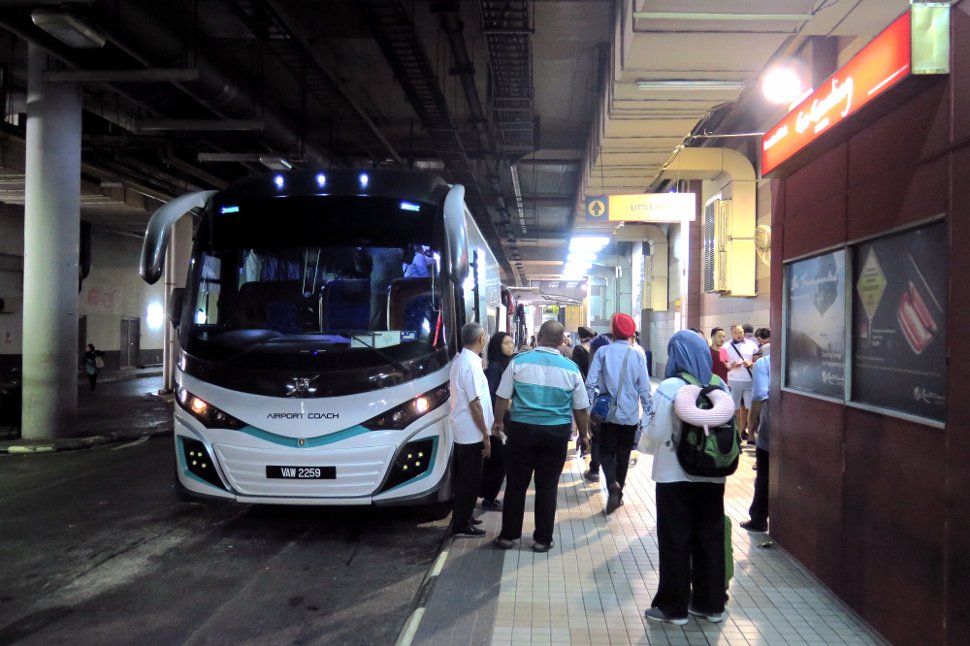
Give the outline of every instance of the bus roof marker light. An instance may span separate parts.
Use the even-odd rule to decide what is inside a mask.
[[[318,173],[316,176],[316,182],[319,188],[323,188],[326,183],[326,175],[323,173]]]
[[[420,212],[421,208],[420,205],[405,201],[400,202],[400,209],[406,211],[416,212]]]
[[[277,174],[274,178],[274,183],[278,189],[282,189],[284,186],[284,178],[281,174]]]
[[[361,173],[359,176],[359,181],[362,189],[366,189],[368,185],[369,181],[369,177],[367,173]]]

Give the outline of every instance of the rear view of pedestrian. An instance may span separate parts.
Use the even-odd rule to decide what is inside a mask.
[[[593,402],[598,395],[609,393],[614,403],[607,417],[601,421],[598,431],[599,457],[606,480],[608,495],[606,513],[610,514],[623,504],[623,490],[630,462],[630,458],[641,417],[640,403],[645,414],[649,415],[651,408],[651,387],[643,353],[636,351],[630,342],[635,333],[635,322],[629,315],[618,313],[612,317],[611,328],[616,342],[599,349],[592,360],[586,384],[588,397]]]
[[[680,440],[681,422],[674,409],[674,402],[679,390],[689,384],[679,376],[685,372],[702,384],[710,384],[712,380],[711,354],[705,341],[693,332],[682,330],[673,335],[668,345],[668,361],[664,380],[654,394],[653,405],[654,415],[647,429],[648,437],[655,449],[652,479],[656,482],[657,526],[659,550],[659,583],[657,592],[644,616],[649,620],[685,625],[690,613],[715,623],[723,619],[726,585],[724,503],[725,478],[692,476],[686,473],[678,460],[676,445]]]
[[[578,429],[581,443],[588,443],[588,399],[579,368],[559,353],[564,328],[559,322],[550,320],[543,323],[539,331],[537,349],[515,356],[503,375],[497,393],[495,411],[495,431],[502,431],[504,415],[512,403],[505,450],[507,477],[501,532],[494,542],[499,549],[511,549],[522,532],[526,494],[533,477],[535,481],[535,525],[533,551],[546,552],[552,548],[559,479],[562,473],[574,418]]]
[[[94,345],[89,343],[84,358],[83,366],[89,382],[89,387],[92,392],[96,389],[97,380],[100,372],[104,367],[103,358],[104,353],[96,349]]]
[[[590,418],[589,422],[590,434],[590,447],[589,451],[590,459],[588,467],[583,474],[583,478],[590,482],[598,483],[600,479],[599,473],[601,468],[601,464],[599,451],[600,423]],[[612,334],[602,334],[595,337],[590,345],[591,362],[599,349],[611,343],[611,338]],[[584,376],[584,383],[587,377]]]

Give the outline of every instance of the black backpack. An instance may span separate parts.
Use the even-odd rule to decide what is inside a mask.
[[[735,418],[715,427],[708,427],[706,434],[705,429],[682,421],[679,438],[673,438],[679,463],[687,474],[702,477],[722,477],[730,475],[736,471],[739,461],[740,450]],[[711,391],[720,390],[721,380],[713,374],[711,384],[703,386],[689,374],[683,372],[679,378],[690,384],[702,387],[695,404],[701,409],[708,409],[714,407],[708,396]]]

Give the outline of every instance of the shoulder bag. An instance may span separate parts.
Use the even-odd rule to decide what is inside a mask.
[[[609,421],[614,416],[617,404],[616,401],[619,397],[622,391],[624,378],[628,361],[632,348],[629,348],[626,353],[622,364],[616,398],[615,398],[608,392],[598,395],[594,401],[590,411],[590,417],[596,422],[600,423]]]

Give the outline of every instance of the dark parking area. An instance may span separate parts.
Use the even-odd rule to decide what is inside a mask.
[[[368,644],[393,643],[405,622],[421,582],[445,535],[445,521],[422,509],[392,509],[313,507],[264,507],[178,499],[175,489],[170,435],[164,432],[138,439],[102,444],[88,449],[31,455],[0,455],[0,644],[264,644]],[[81,417],[86,425],[101,417],[106,427],[121,423],[155,424],[150,411],[158,406],[141,380],[98,385],[99,406],[83,403]],[[159,407],[170,416],[170,404]]]

